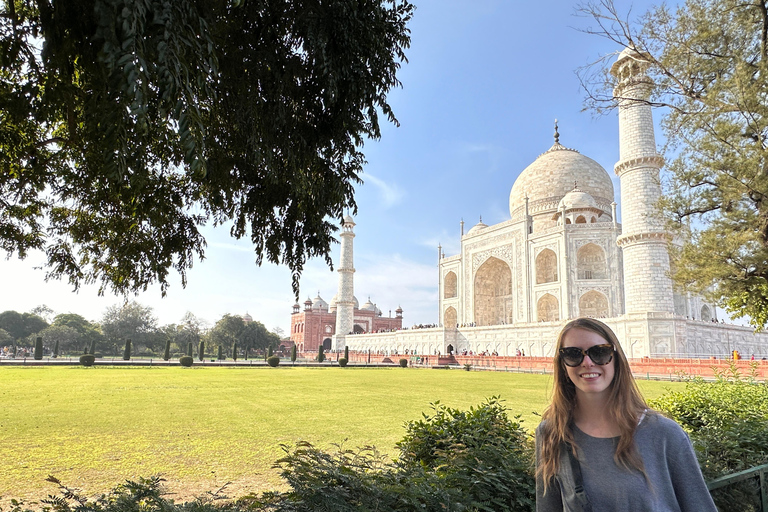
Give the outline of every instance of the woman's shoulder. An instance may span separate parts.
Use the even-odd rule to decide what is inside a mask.
[[[648,410],[643,420],[640,424],[638,430],[643,430],[647,429],[651,431],[654,436],[662,436],[674,438],[683,438],[688,436],[676,421],[665,416],[661,412]]]

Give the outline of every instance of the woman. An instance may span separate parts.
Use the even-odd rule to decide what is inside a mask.
[[[628,362],[614,333],[604,324],[594,319],[580,318],[567,323],[558,337],[554,360],[554,377],[552,402],[545,411],[536,433],[537,512],[584,511],[605,512],[640,511],[657,512],[674,511],[717,512],[705,484],[689,439],[677,423],[649,410],[634,381]]]

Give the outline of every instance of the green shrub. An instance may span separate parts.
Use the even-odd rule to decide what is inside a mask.
[[[533,448],[530,437],[518,422],[510,420],[498,398],[491,398],[479,406],[468,411],[449,409],[439,404],[433,404],[434,415],[408,424],[406,437],[398,445],[401,459],[392,463],[373,447],[351,450],[339,446],[332,452],[321,451],[308,443],[299,443],[293,451],[283,446],[286,455],[276,463],[291,489],[285,493],[273,496],[275,508],[269,510],[306,512],[321,510],[351,512],[360,510],[444,512],[449,511],[528,511],[534,509],[535,484],[532,472]]]
[[[234,361],[237,361],[238,354],[237,350],[238,351],[237,343],[235,342],[233,345],[232,356]]]
[[[402,368],[406,368],[408,365],[408,359],[404,358],[402,358],[399,360],[399,364]]]
[[[188,342],[187,353],[186,355],[190,357],[194,356],[193,355],[193,344],[192,342]]]
[[[223,348],[220,344],[218,347],[218,351],[217,358],[218,360],[222,360],[224,359],[223,352]]]
[[[168,362],[170,358],[170,347],[171,343],[170,339],[167,339],[166,342],[163,359]]]
[[[272,357],[268,357],[267,362],[271,367],[276,367],[280,364],[280,360],[279,356],[270,356]]]
[[[509,418],[506,408],[498,397],[491,397],[477,407],[472,407],[467,411],[449,408],[437,402],[431,405],[435,414],[406,424],[407,435],[397,445],[400,452],[399,464],[406,468],[422,467],[438,473],[444,486],[461,490],[469,505],[484,510],[533,510],[535,499],[535,482],[532,470],[534,455],[532,438],[521,425],[520,416],[515,416],[514,421]]]
[[[37,360],[42,360],[43,356],[43,342],[42,337],[36,337],[36,338],[34,350],[34,359]]]
[[[768,463],[768,384],[742,378],[733,364],[732,370],[728,376],[721,374],[715,383],[707,383],[700,379],[692,379],[682,391],[668,393],[650,402],[651,406],[667,415],[682,425],[692,440],[705,479],[709,481],[718,477]],[[754,493],[748,482],[743,485],[734,485],[712,493],[715,501],[721,511],[751,510],[746,504]]]
[[[268,358],[273,356],[273,349],[271,345],[268,347],[267,356]]]
[[[95,355],[96,342],[95,338],[94,340],[91,340],[91,342],[89,352],[90,354],[94,354]]]
[[[80,356],[79,361],[81,365],[89,367],[93,365],[95,360],[95,356],[92,354],[84,354]]]
[[[131,341],[132,340],[128,339],[126,341],[124,353],[123,358],[123,360],[127,360],[126,361],[131,359]]]
[[[59,340],[56,340],[54,344],[53,354],[53,358],[57,358],[59,354]]]
[[[186,355],[179,358],[179,362],[181,366],[187,367],[191,367],[193,364],[193,357],[188,355]]]
[[[344,351],[344,359],[349,360],[349,347],[347,346],[345,346]]]
[[[324,348],[322,344],[318,346],[318,352],[317,361],[321,363],[325,360]]]
[[[348,359],[343,357],[338,360],[339,367],[346,367],[348,363]]]
[[[200,341],[199,346],[198,354],[198,358],[201,362],[203,360],[205,356],[204,351],[204,341]]]
[[[472,369],[472,364],[470,363],[465,363],[463,366],[464,370],[467,371],[471,371]]]
[[[295,362],[297,358],[297,348],[295,344],[294,344],[291,349],[291,354],[290,358],[292,363],[296,363]]]

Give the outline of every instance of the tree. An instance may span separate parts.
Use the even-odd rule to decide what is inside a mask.
[[[294,292],[307,257],[324,256],[328,264],[333,234],[346,209],[356,210],[353,194],[365,159],[361,151],[365,138],[380,138],[379,112],[397,125],[386,94],[400,84],[396,75],[411,40],[406,26],[414,9],[406,0],[332,0],[321,2],[297,0],[207,2],[200,0],[163,0],[125,5],[95,0],[3,2],[0,30],[2,89],[0,96],[0,198],[0,247],[23,258],[37,248],[47,255],[48,278],[67,278],[74,287],[93,282],[119,293],[141,291],[157,281],[166,292],[170,268],[177,270],[185,286],[187,270],[196,258],[203,259],[205,241],[198,228],[207,222],[232,223],[231,236],[251,238],[259,265],[265,259],[291,267]]]
[[[668,109],[661,123],[666,139],[665,152],[673,156],[667,168],[666,197],[661,204],[671,219],[670,229],[680,242],[671,249],[674,282],[683,289],[705,294],[734,316],[749,316],[756,329],[768,325],[768,138],[768,103],[764,92],[768,82],[768,12],[763,1],[710,0],[688,0],[673,11],[664,4],[649,12],[638,22],[630,22],[619,13],[611,0],[603,0],[598,4],[586,4],[579,10],[598,24],[585,31],[609,38],[619,47],[633,47],[649,65],[648,74],[656,82],[649,102]],[[612,97],[613,79],[607,71],[612,59],[602,60],[580,73],[588,94],[587,105],[603,112],[617,105]]]
[[[242,318],[235,315],[225,314],[213,327],[208,334],[209,343],[231,348],[237,340],[241,332],[245,329],[246,325]]]
[[[60,353],[73,353],[78,352],[84,341],[83,337],[78,331],[71,327],[54,323],[39,333],[43,339],[44,345],[50,347],[58,343]]]
[[[123,356],[123,360],[127,360],[126,361],[131,359],[131,343],[132,345],[131,339],[127,339],[125,343],[124,353]]]
[[[83,316],[76,314],[68,313],[66,314],[60,314],[55,317],[51,327],[65,327],[73,329],[79,335],[80,339],[88,343],[97,342],[102,341],[104,337],[101,332],[99,325],[86,320]],[[65,337],[62,341],[66,338],[70,342],[69,338]],[[72,350],[68,346],[67,350]],[[44,341],[46,337],[44,334]]]
[[[105,312],[101,324],[103,332],[108,341],[112,343],[115,354],[120,347],[120,340],[130,338],[138,351],[140,346],[155,350],[162,344],[161,336],[157,336],[157,321],[154,316],[152,308],[143,306],[135,301],[109,307]]]
[[[32,313],[25,313],[21,314],[11,310],[0,313],[0,327],[9,333],[12,338],[18,342],[38,333],[48,327],[48,323],[40,317]]]
[[[243,329],[238,336],[238,340],[243,348],[247,350],[262,350],[266,351],[269,347],[276,347],[280,341],[278,337],[273,333],[269,332],[261,322],[254,321],[248,323]]]
[[[38,316],[43,319],[47,322],[50,322],[53,316],[54,312],[51,308],[44,304],[34,307],[30,312],[31,313]]]

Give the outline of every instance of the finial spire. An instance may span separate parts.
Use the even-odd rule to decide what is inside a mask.
[[[558,121],[559,120],[555,119],[554,128],[554,138],[555,144],[559,144],[559,138],[558,125]]]

